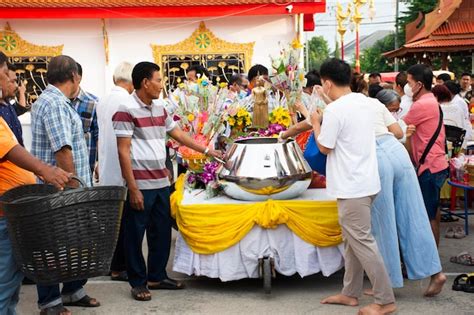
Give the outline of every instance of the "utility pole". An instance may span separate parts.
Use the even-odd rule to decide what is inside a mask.
[[[398,36],[399,38],[399,0],[395,0],[396,2],[396,12],[395,31],[395,49],[396,51],[399,47]],[[395,57],[394,68],[394,69],[397,73],[399,70],[399,62],[398,57]]]

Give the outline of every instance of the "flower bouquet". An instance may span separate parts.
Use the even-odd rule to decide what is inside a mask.
[[[229,115],[227,119],[227,123],[231,128],[234,135],[244,134],[252,124],[252,117],[250,113],[246,108],[236,105],[229,108]]]
[[[222,84],[218,86],[213,85],[207,77],[199,77],[196,83],[179,83],[179,89],[171,94],[168,100],[174,109],[174,119],[184,131],[188,132],[193,139],[198,143],[206,147],[214,143],[216,136],[225,130],[225,122],[229,114],[226,105],[226,101],[228,98],[228,90],[226,86]],[[205,162],[209,160],[206,155],[183,146],[180,146],[178,151],[189,169],[194,172],[202,172]]]
[[[213,197],[217,196],[220,190],[220,186],[217,180],[217,171],[220,165],[216,162],[206,162],[201,173],[188,172],[186,176],[186,187],[191,190],[192,189],[204,189],[206,192],[206,198],[209,199]]]
[[[288,108],[292,115],[295,111],[294,105],[301,100],[301,95],[306,84],[305,71],[300,65],[302,62],[302,51],[303,47],[297,38],[287,47],[282,47],[279,57],[271,57],[272,67],[274,74],[270,80],[274,87],[284,94]]]

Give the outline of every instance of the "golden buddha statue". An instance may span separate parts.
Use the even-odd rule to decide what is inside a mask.
[[[254,99],[253,115],[252,124],[254,128],[268,128],[269,123],[268,102],[267,97],[266,90],[264,86],[265,82],[263,78],[259,78],[256,83],[256,87],[252,89],[252,95]]]

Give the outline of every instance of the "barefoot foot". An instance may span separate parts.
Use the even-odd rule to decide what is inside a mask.
[[[429,285],[427,289],[424,294],[425,297],[433,297],[437,295],[441,292],[444,285],[447,279],[445,275],[441,272],[431,276],[431,280]]]
[[[356,298],[347,296],[342,294],[338,294],[338,295],[331,296],[321,301],[321,304],[333,304],[351,306],[358,306],[358,299]]]
[[[384,305],[376,304],[371,304],[364,307],[360,309],[358,315],[382,315],[391,314],[395,312],[396,310],[396,305],[393,303]]]

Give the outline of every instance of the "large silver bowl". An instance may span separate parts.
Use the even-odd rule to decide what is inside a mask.
[[[269,199],[278,199],[282,200],[295,198],[309,188],[312,172],[299,147],[293,139],[280,144],[276,138],[250,138],[248,139],[235,141],[226,155],[226,164],[221,166],[218,172],[219,183],[224,187],[224,192],[230,197],[235,199],[253,201],[261,201]]]

